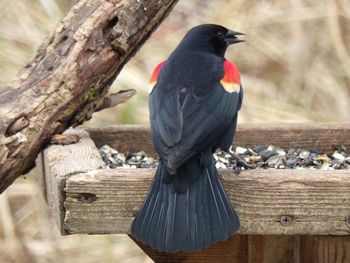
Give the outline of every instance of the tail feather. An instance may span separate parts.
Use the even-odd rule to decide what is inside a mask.
[[[225,200],[229,200],[229,199],[220,181],[220,184],[217,185],[217,188],[220,194],[221,203],[223,204],[225,209],[224,209],[226,217],[226,219],[228,223],[229,229],[233,229],[238,230],[238,229],[240,226],[240,222],[239,218],[237,214],[233,209],[231,204],[230,202],[225,202]],[[218,177],[218,173],[215,167],[213,170],[213,171],[216,175],[217,179]],[[232,210],[234,211],[232,212],[231,212]]]
[[[215,184],[214,186],[211,180],[210,175],[208,169],[206,169],[206,173],[209,184],[210,194],[212,198],[209,198],[209,202],[211,225],[213,226],[212,231],[212,237],[214,240],[219,238],[220,236],[224,236],[225,234],[225,228],[222,216],[222,208],[221,204],[218,203],[217,196],[217,189]]]
[[[131,229],[131,234],[138,240],[143,243],[148,244],[159,251],[173,252],[180,251],[192,251],[208,247],[210,244],[225,240],[231,235],[236,232],[239,227],[239,219],[232,207],[220,182],[217,171],[213,162],[209,167],[205,168],[194,165],[189,166],[192,168],[191,173],[195,173],[196,180],[191,182],[186,191],[177,191],[174,180],[165,184],[163,179],[169,176],[166,167],[162,163],[158,166],[155,177],[149,192],[138,214],[134,220]],[[198,169],[193,169],[193,167],[198,167]]]

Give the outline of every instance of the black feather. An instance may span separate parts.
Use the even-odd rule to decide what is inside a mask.
[[[140,210],[138,215],[133,222],[131,229],[131,234],[140,241],[160,251],[172,252],[181,251],[191,251],[204,248],[213,243],[225,240],[239,228],[239,219],[232,207],[223,189],[215,168],[214,161],[209,167],[203,168],[197,165],[191,167],[198,167],[192,172],[199,174],[198,179],[191,183],[185,192],[177,192],[173,183],[165,184],[162,179],[167,173],[163,163],[160,164],[150,190],[146,198],[145,203]],[[197,162],[197,160],[191,158],[190,162]]]
[[[160,251],[174,252],[179,251],[191,251],[204,248],[213,243],[224,240],[237,231],[239,227],[239,219],[232,207],[219,179],[212,153],[218,148],[228,150],[232,143],[236,128],[237,120],[237,114],[241,107],[243,95],[242,86],[239,92],[227,93],[220,82],[225,73],[224,64],[224,54],[228,43],[219,37],[218,31],[225,34],[229,31],[223,27],[215,25],[202,25],[191,30],[167,60],[160,70],[157,82],[150,95],[149,102],[151,133],[154,146],[159,155],[161,161],[157,169],[154,180],[142,207],[133,222],[130,234],[140,241]]]

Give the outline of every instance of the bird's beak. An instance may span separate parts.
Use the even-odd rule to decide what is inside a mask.
[[[245,40],[238,39],[237,35],[238,36],[241,35],[245,35],[245,34],[238,32],[230,30],[226,33],[226,34],[224,38],[225,42],[226,42],[227,46],[232,44],[241,43],[239,42],[244,42]]]

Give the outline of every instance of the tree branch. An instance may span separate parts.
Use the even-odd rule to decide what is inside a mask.
[[[76,125],[91,117],[92,112],[104,105],[104,98],[111,84],[124,65],[134,54],[171,10],[178,0],[152,0],[146,1],[124,0],[80,0],[59,24],[56,29],[41,46],[34,57],[19,73],[9,86],[0,90],[0,193],[6,189],[14,180],[31,166],[39,152],[52,134],[61,132],[71,125]]]
[[[116,93],[109,94],[103,98],[103,99],[100,106],[95,110],[95,112],[103,110],[108,108],[113,107],[117,105],[125,102],[136,94],[136,90],[134,89],[130,89],[128,90],[121,90]]]

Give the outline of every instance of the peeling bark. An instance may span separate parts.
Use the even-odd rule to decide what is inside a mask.
[[[94,111],[104,108],[106,103],[105,96],[111,84],[124,65],[134,54],[171,10],[178,0],[151,0],[147,1],[125,0],[80,0],[59,24],[56,29],[39,48],[35,56],[19,73],[9,86],[0,90],[0,193],[6,189],[14,180],[31,166],[37,155],[52,134],[61,132],[71,125],[75,126],[90,118]]]

